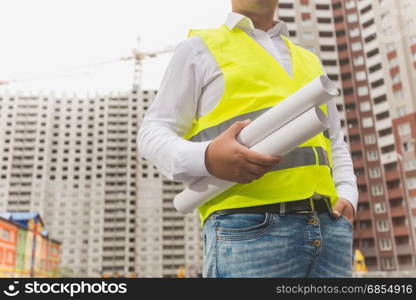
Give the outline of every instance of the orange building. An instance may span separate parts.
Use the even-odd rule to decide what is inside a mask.
[[[14,277],[13,274],[15,273],[16,253],[17,236],[18,226],[0,217],[0,277]]]
[[[43,227],[43,222],[38,213],[15,212],[17,213],[0,213],[0,277],[59,277],[60,251],[60,242],[49,238],[47,233]]]

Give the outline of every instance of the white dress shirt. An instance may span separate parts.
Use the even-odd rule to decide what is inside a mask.
[[[185,140],[181,137],[190,130],[193,120],[206,114],[215,107],[222,95],[224,88],[223,75],[215,60],[199,36],[193,36],[180,43],[176,48],[156,96],[145,115],[139,131],[137,141],[140,154],[151,163],[165,176],[171,180],[184,182],[185,186],[202,176],[211,176],[206,169],[204,158],[206,148],[210,141],[200,142],[193,142]],[[333,177],[337,192],[339,197],[348,200],[356,210],[358,195],[351,157],[341,128],[337,109],[334,101],[330,101],[327,106],[330,125],[329,130],[333,164]],[[230,29],[237,26],[246,32],[272,55],[284,68],[291,75],[292,63],[289,50],[280,35],[289,36],[285,23],[279,21],[267,32],[255,28],[252,22],[249,18],[237,13],[229,13],[225,25]]]

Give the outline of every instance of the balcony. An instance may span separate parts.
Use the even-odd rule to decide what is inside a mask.
[[[354,103],[355,103],[355,99],[354,95],[344,95],[344,100],[345,104]]]
[[[184,255],[185,253],[185,249],[163,249],[163,254],[170,255]]]
[[[163,259],[163,261],[165,264],[180,265],[185,265],[185,260],[184,258],[182,259]]]
[[[360,249],[365,257],[373,257],[377,255],[376,252],[376,248],[374,247],[363,247]]]
[[[406,225],[396,225],[398,226],[393,226],[394,235],[397,236],[405,236],[409,235],[409,227]]]
[[[357,126],[349,128],[348,129],[348,134],[351,135],[356,135],[360,133],[359,131],[359,127]]]
[[[365,229],[361,229],[358,228],[354,229],[354,237],[362,239],[365,238],[370,238],[374,237],[372,228]]]
[[[345,64],[347,65],[344,65],[340,67],[341,73],[347,73],[351,72],[351,69],[349,64]]]
[[[392,127],[392,123],[390,118],[387,118],[376,122],[376,129],[380,131],[381,130],[383,130],[387,128],[391,128]]]
[[[416,190],[414,189],[410,190],[409,191],[409,196],[412,197],[416,197]],[[409,177],[411,176],[406,176]]]
[[[394,152],[387,152],[389,153],[381,154],[381,162],[382,164],[386,164],[391,163],[397,161],[397,154]]]
[[[411,271],[406,274],[410,274],[409,275],[414,273],[415,268],[413,264],[409,261],[410,262],[400,263],[399,269],[400,267],[400,271]],[[406,276],[409,277],[411,276]]]
[[[389,199],[393,199],[403,197],[403,192],[401,188],[397,187],[390,189],[388,189],[388,195]]]
[[[183,240],[166,240],[166,241],[164,240],[162,244],[166,246],[166,245],[173,246],[181,246],[185,245],[185,241]]]
[[[411,246],[412,245],[406,244],[402,245],[396,245],[396,251],[398,255],[400,255],[413,254],[413,250]]]
[[[359,142],[352,142],[351,141],[350,146],[352,152],[361,150],[362,148],[362,144]]]
[[[357,184],[360,185],[366,184],[366,179],[364,175],[359,175],[361,176],[357,176]]]
[[[359,202],[361,203],[365,202],[369,202],[369,193],[367,192],[360,192],[359,195]]]
[[[177,221],[165,221],[163,222],[163,226],[169,227],[180,226],[184,226],[185,221],[183,220],[179,220]]]
[[[406,211],[404,207],[402,206],[397,206],[399,207],[394,207],[390,209],[391,217],[395,217],[406,216]]]
[[[370,210],[367,210],[363,211],[358,211],[357,214],[357,219],[362,220],[370,220],[371,218]]]
[[[395,142],[393,134],[390,134],[385,136],[379,137],[378,142],[379,146],[382,147],[388,146],[394,144]]]
[[[102,245],[105,246],[119,247],[123,247],[127,248],[129,246],[129,242],[125,240],[126,241],[103,241]],[[114,250],[106,250],[107,252],[111,251],[110,252]],[[124,253],[125,249],[122,251],[120,252]]]
[[[354,168],[363,168],[364,166],[364,161],[362,157],[360,158],[354,158],[353,160],[353,164]]]
[[[392,170],[394,171],[389,171],[385,173],[386,179],[386,181],[394,181],[400,179],[400,175],[398,171],[396,170]]]
[[[346,114],[344,115],[348,118],[346,119],[356,119],[357,117],[357,111],[355,110],[347,110]]]

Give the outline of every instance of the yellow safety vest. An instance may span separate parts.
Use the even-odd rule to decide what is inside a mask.
[[[318,58],[311,52],[294,44],[285,37],[281,36],[286,43],[291,55],[293,76],[289,75],[281,65],[259,44],[245,32],[237,27],[229,30],[225,24],[217,28],[202,30],[190,30],[188,36],[199,36],[203,41],[216,61],[223,74],[224,82],[224,90],[221,98],[212,110],[199,118],[194,120],[191,128],[183,137],[191,141],[206,141],[216,137],[236,121],[248,119],[254,119],[299,89],[312,80],[324,73]],[[259,179],[247,184],[237,184],[202,205],[198,208],[202,224],[207,217],[215,210],[246,207],[298,200],[310,197],[315,193],[329,196],[333,206],[338,198],[332,177],[332,169],[331,148],[328,129],[306,142],[284,156],[284,160],[271,171],[267,173]],[[321,109],[327,114],[326,105],[322,105]]]

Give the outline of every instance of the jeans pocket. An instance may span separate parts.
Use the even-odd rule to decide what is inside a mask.
[[[241,214],[234,214],[222,216],[218,216],[216,219],[216,235],[218,240],[229,240],[231,241],[244,240],[256,238],[266,234],[271,225],[273,217],[270,213],[243,213]]]
[[[345,217],[341,215],[339,218],[339,219],[345,223],[347,223],[347,224],[352,231],[353,227],[353,226],[349,220]]]

